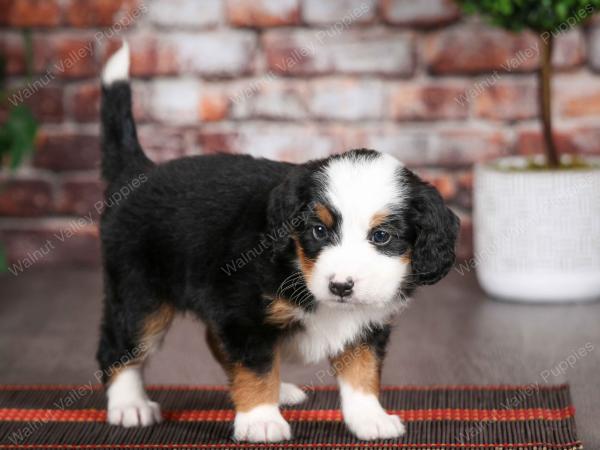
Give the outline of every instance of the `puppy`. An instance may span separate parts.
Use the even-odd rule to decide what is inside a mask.
[[[178,159],[157,167],[144,154],[137,139],[128,81],[129,51],[126,43],[108,62],[103,72],[102,103],[103,152],[102,173],[107,185],[107,205],[101,223],[105,293],[101,339],[97,356],[107,389],[109,423],[127,427],[151,425],[161,420],[159,406],[150,400],[143,387],[142,368],[149,355],[156,349],[177,312],[189,311],[205,321],[209,348],[230,379],[230,395],[236,411],[233,436],[237,441],[270,442],[291,439],[290,427],[280,413],[279,405],[300,403],[306,396],[300,388],[280,381],[280,361],[285,358],[310,363],[331,360],[339,383],[343,417],[349,429],[360,439],[396,438],[405,432],[400,418],[385,411],[378,400],[381,369],[393,316],[403,307],[403,301],[419,285],[433,284],[446,275],[453,262],[459,220],[444,204],[438,192],[390,156],[370,150],[357,150],[300,165],[236,155],[213,155]],[[118,201],[109,201],[126,186],[134,186]]]

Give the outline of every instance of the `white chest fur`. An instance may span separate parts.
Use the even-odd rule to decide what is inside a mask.
[[[302,314],[303,330],[293,334],[285,341],[282,349],[284,359],[299,361],[306,363],[315,363],[337,354],[342,351],[347,344],[353,342],[372,326],[381,325],[387,323],[393,314],[401,308],[401,303],[396,303],[379,306],[366,305],[348,306],[334,306],[320,305],[315,312]]]

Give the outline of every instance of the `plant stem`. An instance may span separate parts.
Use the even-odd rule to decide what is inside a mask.
[[[553,37],[551,34],[545,39],[541,37],[541,59],[539,71],[539,92],[540,110],[547,163],[550,168],[555,168],[559,166],[559,158],[557,149],[553,138],[552,127],[551,90],[552,67]]]

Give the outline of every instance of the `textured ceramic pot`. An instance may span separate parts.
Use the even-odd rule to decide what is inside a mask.
[[[593,161],[596,168],[565,171],[520,171],[499,169],[526,164],[524,159],[516,157],[503,159],[490,164],[479,164],[475,170],[474,195],[474,262],[479,282],[485,291],[493,297],[526,302],[574,302],[600,299],[600,165]]]

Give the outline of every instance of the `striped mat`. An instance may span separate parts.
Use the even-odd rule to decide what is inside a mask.
[[[180,386],[151,386],[149,396],[161,404],[165,420],[161,425],[139,429],[125,429],[105,424],[105,401],[102,389],[96,385],[77,386],[0,386],[0,449],[19,448],[42,449],[245,449],[259,448],[280,449],[346,449],[351,448],[425,450],[429,449],[548,450],[576,450],[583,448],[576,435],[574,413],[568,386],[445,386],[423,387],[385,387],[381,395],[382,404],[391,412],[400,415],[407,425],[407,434],[400,439],[371,442],[357,441],[344,427],[339,409],[338,391],[332,387],[308,388],[309,398],[303,405],[283,409],[283,415],[291,424],[294,440],[275,445],[237,443],[231,440],[233,413],[226,389],[222,387]]]

